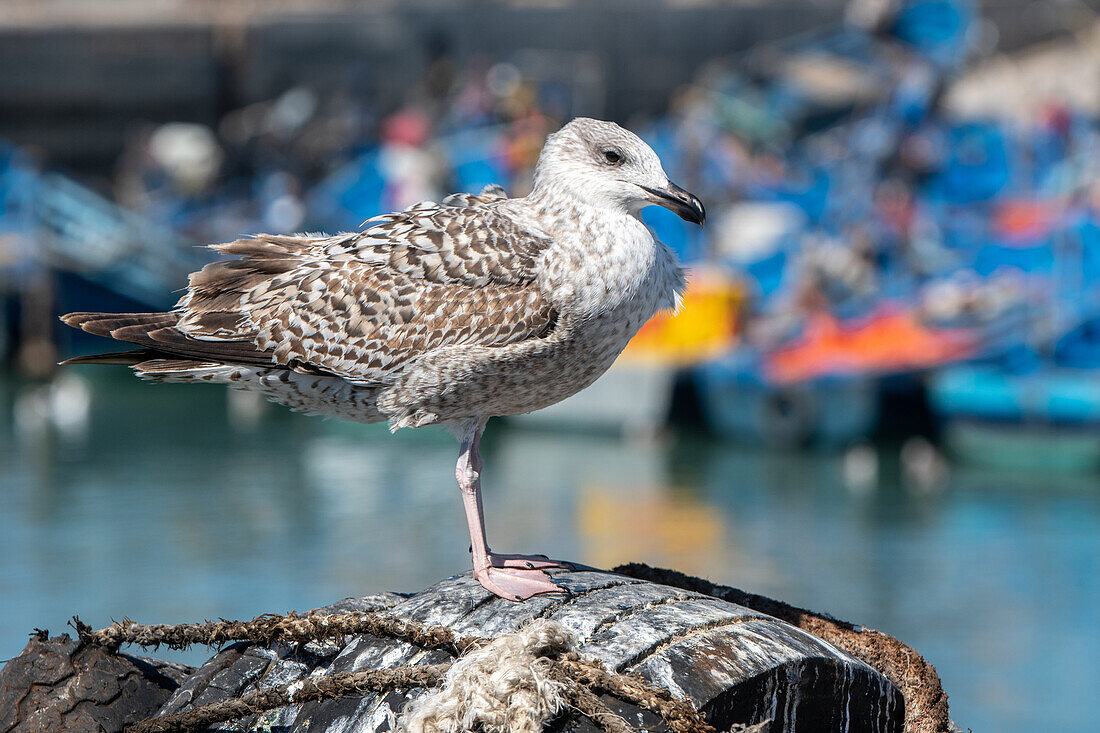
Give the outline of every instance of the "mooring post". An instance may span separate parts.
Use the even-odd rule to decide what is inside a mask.
[[[879,671],[834,645],[786,621],[705,593],[620,574],[585,569],[554,573],[569,593],[514,603],[490,595],[469,573],[448,579],[412,595],[386,594],[346,600],[304,616],[261,617],[254,622],[158,627],[116,626],[94,634],[80,624],[82,643],[38,637],[0,673],[0,730],[27,731],[47,713],[73,730],[118,730],[149,718],[142,730],[175,730],[204,721],[235,718],[234,730],[269,731],[392,730],[411,701],[423,699],[467,653],[504,638],[519,637],[538,618],[565,632],[570,648],[553,650],[543,665],[550,678],[561,678],[588,707],[570,706],[553,719],[555,730],[674,730],[700,729],[741,730],[756,724],[766,731],[902,733],[906,708],[901,692]],[[184,645],[191,636],[199,639],[253,639],[229,644],[197,670],[110,652],[113,639]],[[78,675],[60,676],[36,661],[64,651]],[[97,690],[92,676],[101,668],[120,681],[109,693]],[[25,704],[32,690],[37,716]],[[107,668],[94,655],[113,659]],[[70,725],[92,721],[101,728]],[[79,708],[82,721],[68,719]],[[348,633],[365,627],[376,633]]]

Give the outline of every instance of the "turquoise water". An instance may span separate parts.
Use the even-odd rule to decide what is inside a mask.
[[[842,455],[735,450],[697,435],[677,432],[645,443],[586,434],[536,432],[503,422],[491,426],[485,440],[485,497],[491,543],[501,551],[541,552],[599,566],[635,561],[673,567],[883,630],[916,647],[940,670],[956,722],[977,731],[1094,731],[1097,717],[1087,702],[1100,686],[1100,488],[1096,477],[1057,477],[950,470],[942,484],[903,481],[894,448],[881,448],[878,480],[854,481]],[[305,610],[351,595],[390,589],[411,591],[466,568],[468,538],[452,471],[457,447],[447,433],[429,430],[399,432],[307,418],[210,386],[151,386],[109,368],[73,368],[51,384],[0,379],[0,659],[16,655],[35,626],[61,633],[73,613],[97,628],[116,618],[168,622]],[[206,655],[196,650],[183,658],[194,663]]]

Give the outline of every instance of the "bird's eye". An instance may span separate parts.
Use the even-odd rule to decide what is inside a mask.
[[[617,150],[610,148],[602,151],[602,154],[606,162],[612,165],[617,165],[621,163],[623,158],[622,154]]]

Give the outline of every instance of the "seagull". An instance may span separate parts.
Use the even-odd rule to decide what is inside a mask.
[[[699,199],[670,181],[656,153],[635,134],[611,122],[577,117],[547,139],[536,166],[529,196],[509,199],[498,185],[476,194],[456,194],[368,220],[361,231],[333,236],[259,234],[211,248],[237,258],[215,262],[190,275],[187,289],[172,311],[151,313],[71,313],[62,317],[65,324],[141,347],[127,352],[73,358],[64,364],[127,364],[142,378],[158,382],[222,383],[259,393],[294,410],[365,423],[388,422],[391,430],[442,424],[460,441],[456,473],[469,528],[474,576],[490,593],[517,602],[542,593],[564,592],[544,570],[567,565],[545,557],[493,553],[486,542],[481,493],[479,443],[488,418],[536,411],[579,392],[607,370],[635,333],[657,311],[677,308],[686,280],[673,252],[638,218],[642,208],[654,203],[701,227],[706,213]]]

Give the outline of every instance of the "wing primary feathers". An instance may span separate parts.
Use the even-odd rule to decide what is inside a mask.
[[[115,314],[104,313],[72,313],[62,317],[62,321],[91,333],[135,344],[160,355],[167,354],[174,356],[269,367],[276,367],[269,353],[258,351],[253,343],[246,341],[204,341],[191,338],[175,328],[178,316],[174,313]],[[84,360],[68,363],[113,363],[106,361],[95,361],[95,357],[77,357]],[[117,354],[108,354],[103,358],[122,358]]]
[[[409,363],[437,349],[466,345],[501,347],[533,338],[545,338],[554,328],[557,316],[537,285],[539,262],[551,239],[545,233],[526,229],[498,204],[507,200],[502,189],[493,186],[477,194],[457,194],[438,204],[424,204],[373,219],[370,229],[328,237],[261,234],[210,247],[237,258],[211,263],[189,276],[189,285],[173,311],[165,313],[71,313],[61,320],[89,332],[136,344],[163,360],[233,364],[339,376],[357,384],[384,384],[396,379]],[[89,363],[107,363],[107,358],[137,358],[111,355]]]
[[[145,349],[96,355],[89,355],[70,358],[60,362],[60,365],[73,365],[96,364],[134,366],[155,357],[157,352]]]

